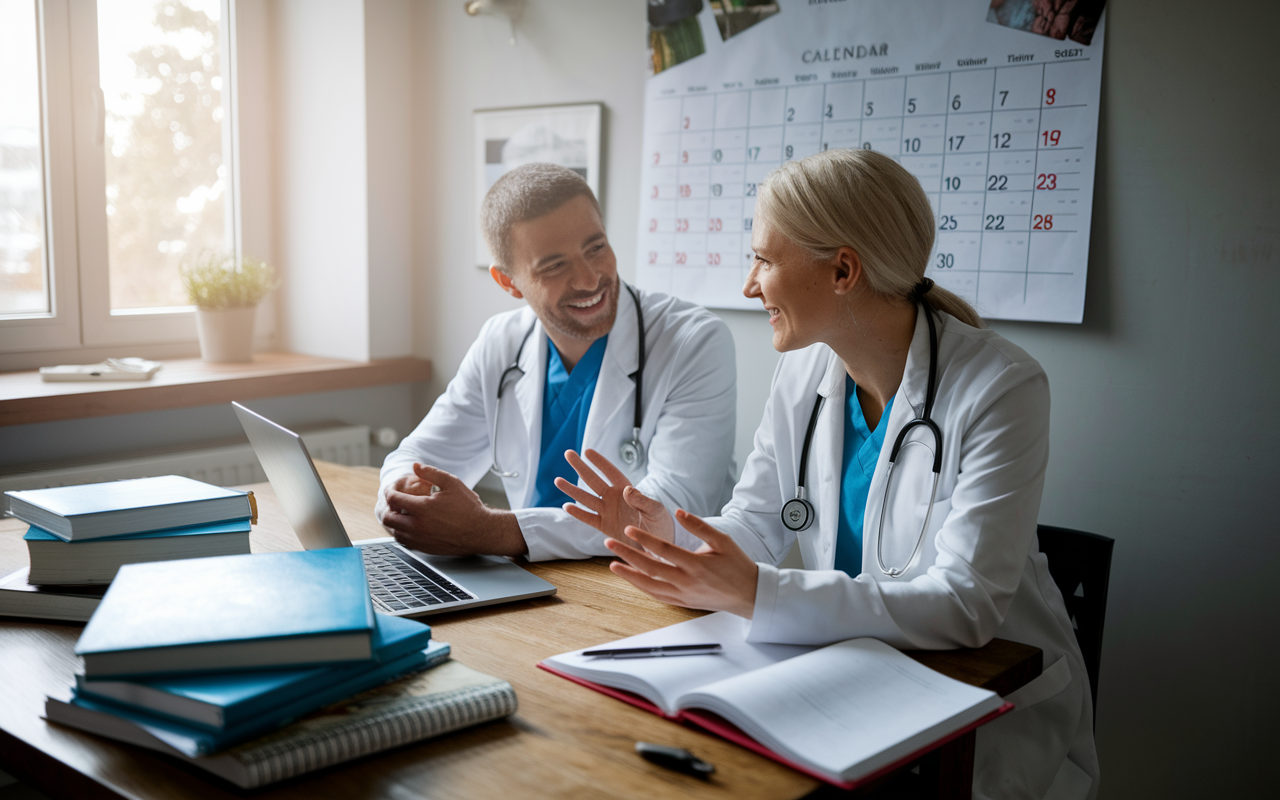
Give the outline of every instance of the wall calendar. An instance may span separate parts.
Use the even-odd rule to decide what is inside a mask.
[[[829,148],[869,148],[891,155],[921,181],[935,213],[935,244],[926,275],[969,300],[986,318],[1079,323],[1083,313],[1096,151],[1105,18],[1101,0],[851,0],[754,2],[750,0],[649,0],[650,42],[654,74],[647,78],[637,281],[640,286],[718,308],[760,308],[740,293],[751,264],[751,229],[757,185],[778,164]]]

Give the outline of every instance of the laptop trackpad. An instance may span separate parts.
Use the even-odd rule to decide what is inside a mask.
[[[555,591],[554,586],[520,567],[503,557],[495,556],[447,556],[431,555],[405,548],[405,552],[435,569],[452,581],[464,587],[481,599],[502,595],[516,595],[536,592]]]

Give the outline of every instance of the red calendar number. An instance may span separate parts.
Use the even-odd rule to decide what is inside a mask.
[[[713,232],[722,230],[722,220],[719,218],[712,218],[708,220],[708,230]]]
[[[681,252],[675,252],[675,263],[678,265],[685,265],[687,261],[687,253]]]
[[[1039,190],[1052,190],[1056,189],[1056,174],[1039,174],[1036,187]]]
[[[652,187],[652,192],[651,196],[655,199],[659,197],[659,189],[656,185]]]
[[[658,256],[657,252],[650,251],[648,255],[648,263],[652,265],[652,264],[656,264]]]
[[[660,153],[656,152],[653,155],[653,164],[655,165],[659,164],[660,160]]]
[[[656,219],[651,219],[649,226],[649,232],[656,232],[658,227],[658,223]]]
[[[680,185],[679,190],[679,195],[682,197],[687,198],[691,196],[691,185]]]
[[[690,128],[691,121],[690,117],[686,116],[683,120],[683,128],[686,129]]]
[[[1045,105],[1053,105],[1055,101],[1056,91],[1054,88],[1051,88],[1046,91]]]
[[[682,151],[682,158],[681,156],[682,163],[688,163],[689,159],[689,155],[688,151]]]
[[[1043,131],[1042,135],[1044,146],[1057,146],[1060,142],[1061,134],[1061,130]]]
[[[718,266],[721,262],[721,255],[718,253],[708,253],[706,259],[708,266]]]
[[[1034,222],[1033,229],[1038,230],[1051,230],[1053,227],[1053,217],[1051,214],[1043,215],[1036,214],[1033,219]]]
[[[685,218],[680,218],[676,220],[676,232],[687,232],[689,229],[689,220]]]

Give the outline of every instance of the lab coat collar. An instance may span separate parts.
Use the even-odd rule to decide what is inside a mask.
[[[638,337],[636,308],[626,284],[620,280],[617,310],[614,324],[610,332],[595,392],[584,431],[583,446],[600,446],[605,431],[612,427],[611,423],[620,413],[627,416],[626,428],[630,428],[634,405],[635,382],[632,378],[638,367]],[[615,453],[605,452],[606,457],[616,462]],[[604,447],[611,447],[613,443],[604,443]]]
[[[522,465],[520,479],[525,483],[523,506],[532,504],[532,494],[536,487],[533,478],[536,474],[541,448],[541,414],[548,354],[548,339],[544,327],[530,308],[527,315],[529,321],[521,320],[520,337],[527,330],[529,322],[533,322],[533,329],[520,355],[519,364],[525,376],[511,385],[526,429],[529,433],[529,445],[526,462]]]

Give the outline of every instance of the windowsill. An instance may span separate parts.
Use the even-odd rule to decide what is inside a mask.
[[[211,364],[199,359],[165,359],[164,368],[146,382],[43,382],[38,371],[0,373],[0,427],[5,426],[210,405],[239,400],[425,381],[431,378],[431,362],[412,357],[358,362],[286,353],[256,353],[251,364]]]

